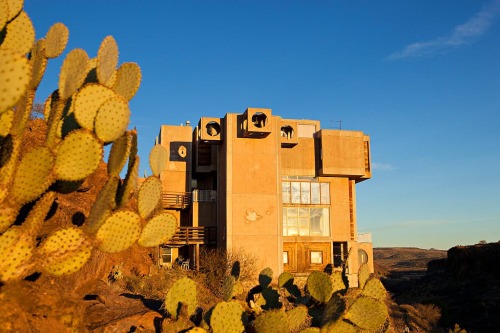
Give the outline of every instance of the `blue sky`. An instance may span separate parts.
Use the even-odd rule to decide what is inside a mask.
[[[343,129],[361,130],[371,135],[373,178],[357,185],[358,231],[373,231],[374,246],[410,246],[445,249],[455,245],[475,244],[481,240],[497,242],[500,235],[500,1],[458,0],[314,1],[198,1],[25,0],[25,9],[33,21],[39,38],[43,37],[53,23],[62,22],[71,30],[67,51],[79,47],[94,57],[103,38],[108,35],[114,35],[120,50],[120,62],[136,62],[141,66],[143,79],[140,90],[131,102],[131,126],[138,129],[142,174],[147,168],[147,157],[161,124],[180,124],[189,119],[194,125],[203,116],[221,117],[228,112],[242,113],[247,107],[271,108],[275,114],[288,118],[320,119],[324,128],[337,128],[340,119]],[[58,71],[62,61],[61,57],[51,62],[38,94],[40,102],[56,87]]]

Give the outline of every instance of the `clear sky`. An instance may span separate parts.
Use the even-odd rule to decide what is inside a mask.
[[[343,129],[361,130],[371,136],[373,178],[357,185],[358,229],[373,232],[374,246],[410,246],[445,249],[455,245],[475,244],[481,240],[497,242],[500,235],[500,0],[481,0],[284,1],[244,1],[62,0],[25,0],[25,9],[33,21],[39,38],[43,37],[53,23],[62,22],[71,30],[67,51],[79,47],[94,57],[103,38],[108,35],[114,35],[120,50],[120,62],[136,62],[141,66],[143,79],[140,90],[131,102],[131,126],[138,129],[142,173],[149,168],[146,161],[161,124],[180,124],[189,119],[193,125],[203,116],[221,117],[228,112],[242,113],[247,107],[271,108],[274,114],[287,118],[320,119],[323,128],[338,128],[341,119]],[[57,76],[63,57],[51,61],[37,98],[42,102],[57,86]]]

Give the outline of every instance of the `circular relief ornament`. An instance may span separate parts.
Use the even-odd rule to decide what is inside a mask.
[[[187,154],[187,150],[185,146],[181,145],[178,150],[178,153],[180,157],[185,158]]]

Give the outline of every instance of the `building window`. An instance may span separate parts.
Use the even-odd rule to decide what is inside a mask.
[[[289,263],[288,252],[289,251],[284,251],[283,254],[283,264],[287,264]]]
[[[167,247],[160,247],[160,256],[161,264],[163,265],[167,264],[167,265],[172,263],[172,249]]]
[[[329,208],[303,207],[283,207],[283,236],[330,236],[329,221]]]
[[[347,242],[333,242],[332,247],[333,245],[333,263],[334,267],[342,267],[345,262],[347,259],[348,251],[347,246]]]
[[[282,203],[287,204],[313,205],[330,205],[330,198],[329,183],[325,183],[301,181],[282,181]]]
[[[322,264],[323,262],[323,252],[321,251],[311,251],[310,254],[310,260],[311,264]]]
[[[359,250],[358,251],[358,259],[359,265],[363,264],[368,263],[368,257],[367,252],[361,249]]]

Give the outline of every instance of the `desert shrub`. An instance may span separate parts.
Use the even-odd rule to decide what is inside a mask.
[[[203,283],[218,297],[223,297],[222,285],[225,277],[231,275],[239,274],[238,278],[243,286],[254,283],[257,269],[257,257],[241,248],[236,250],[228,251],[221,249],[208,249],[202,248],[200,251],[200,276]]]

